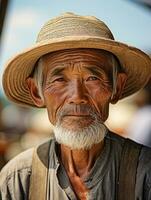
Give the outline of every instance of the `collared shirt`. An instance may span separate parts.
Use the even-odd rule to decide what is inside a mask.
[[[121,137],[114,134],[108,133],[105,138],[105,142],[103,150],[97,159],[88,177],[83,181],[89,190],[89,192],[87,195],[87,200],[116,200],[116,189],[119,166],[120,158],[124,142],[125,139]],[[2,200],[24,200],[28,199],[31,170],[33,149],[30,149],[22,153],[12,160],[5,166],[0,175],[0,188]],[[48,175],[47,192],[47,200],[77,200],[76,196],[73,190],[66,172],[63,165],[59,160],[58,155],[58,145],[55,140],[51,140],[49,171]],[[137,171],[136,190],[136,200],[151,200],[151,151],[148,147],[143,147],[140,154],[139,163]]]

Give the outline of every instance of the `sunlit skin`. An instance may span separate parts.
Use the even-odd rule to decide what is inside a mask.
[[[112,84],[108,78],[106,72],[100,68],[100,65],[111,68],[111,72],[112,70],[111,61],[109,60],[106,64],[103,59],[104,56],[98,60],[91,55],[82,53],[77,51],[73,54],[70,52],[61,54],[57,56],[51,57],[47,56],[44,61],[47,68],[45,73],[46,77],[44,85],[44,94],[45,102],[48,108],[49,117],[51,122],[55,124],[57,119],[56,115],[63,106],[68,105],[74,105],[87,104],[92,106],[100,115],[102,122],[106,120],[108,112],[108,106],[110,99],[112,91]],[[67,116],[67,121],[74,120],[78,120],[82,118],[83,122],[89,121],[89,119],[85,120],[85,117],[82,117],[82,115],[88,115],[88,113],[76,113],[76,110],[72,116]],[[70,122],[70,128],[74,128],[75,124]]]
[[[62,117],[61,124],[64,127],[73,130],[83,128],[93,123],[93,118],[89,116],[88,110],[80,110],[80,105],[87,105],[93,108],[99,116],[101,122],[105,122],[108,116],[109,104],[118,101],[125,83],[126,79],[125,73],[119,73],[117,80],[117,92],[111,100],[112,90],[112,74],[113,64],[109,53],[94,50],[82,49],[72,49],[74,50],[69,50],[57,52],[44,56],[43,60],[44,68],[44,82],[43,86],[44,102],[39,98],[38,91],[33,78],[29,78],[27,82],[32,98],[35,104],[40,107],[45,105],[47,109],[50,122],[55,125],[57,121],[57,116],[63,108],[70,108],[68,113]],[[85,200],[88,189],[83,183],[83,179],[88,176],[91,169],[92,168],[97,157],[101,152],[103,148],[103,141],[95,145],[89,150],[73,150],[62,144],[60,145],[61,153],[61,159],[64,165],[72,185],[76,194],[79,199]]]

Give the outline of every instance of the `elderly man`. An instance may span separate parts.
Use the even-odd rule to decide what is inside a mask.
[[[115,41],[111,32],[107,26],[101,21],[93,17],[87,16],[83,17],[70,13],[66,13],[58,17],[49,21],[40,31],[36,45],[13,58],[8,64],[3,76],[3,82],[4,90],[8,98],[18,104],[29,106],[42,107],[46,107],[50,121],[54,127],[54,139],[50,140],[34,149],[30,149],[22,153],[8,163],[1,172],[0,179],[1,196],[3,200],[18,200],[22,199],[41,200],[65,200],[69,199],[73,200],[77,199],[84,200],[96,199],[111,200],[139,200],[151,200],[151,150],[130,140],[125,139],[110,132],[104,124],[108,117],[109,103],[115,103],[119,100],[132,94],[142,88],[147,82],[150,77],[151,71],[151,60],[145,53],[133,47],[130,47],[122,43]]]

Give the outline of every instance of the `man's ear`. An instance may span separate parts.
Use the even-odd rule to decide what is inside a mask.
[[[120,98],[125,85],[127,79],[127,75],[124,73],[118,73],[117,78],[116,88],[116,92],[111,99],[110,103],[111,102],[113,104],[117,103],[117,102]]]
[[[37,107],[44,107],[45,106],[44,101],[40,96],[39,93],[38,89],[37,84],[36,84],[34,79],[30,77],[29,76],[26,80],[26,83],[28,87],[31,97],[34,103]]]

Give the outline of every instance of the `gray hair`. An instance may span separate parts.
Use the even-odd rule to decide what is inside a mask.
[[[36,82],[38,88],[39,94],[42,100],[44,100],[43,91],[43,78],[44,80],[43,71],[43,57],[41,57],[38,61],[35,67],[33,74],[33,76]],[[121,68],[120,64],[117,58],[112,54],[111,53],[111,57],[113,65],[113,71],[112,75],[113,77],[112,82],[113,80],[112,85],[112,89],[113,87],[112,93],[111,100],[116,92],[117,84],[117,77],[118,73]]]

